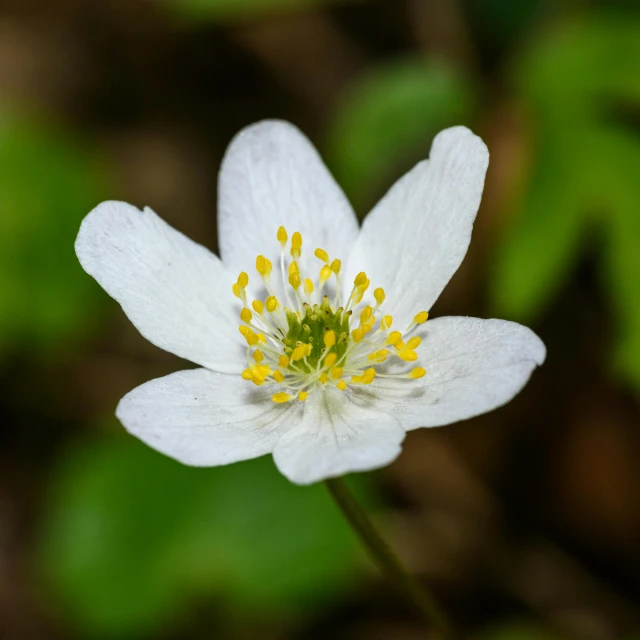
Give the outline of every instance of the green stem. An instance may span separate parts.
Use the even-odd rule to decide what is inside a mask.
[[[368,517],[351,492],[342,478],[326,479],[327,488],[349,522],[364,544],[372,559],[395,587],[409,602],[413,610],[431,626],[438,630],[444,638],[451,639],[455,637],[449,622],[434,598],[413,579],[393,552],[374,527]]]

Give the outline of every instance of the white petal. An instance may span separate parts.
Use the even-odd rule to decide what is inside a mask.
[[[276,441],[289,425],[298,423],[302,416],[302,408],[297,404],[276,404],[271,399],[272,390],[256,387],[239,376],[212,372],[205,369],[195,369],[175,373],[146,383],[127,394],[118,405],[117,416],[128,431],[153,448],[188,465],[199,466],[216,466],[257,457],[271,452]]]
[[[157,346],[186,359],[215,370],[234,373],[243,369],[244,349],[238,327],[237,313],[239,308],[231,290],[233,279],[225,270],[218,257],[171,227],[148,208],[143,211],[123,202],[104,202],[89,213],[82,223],[75,245],[77,255],[83,267],[122,307],[126,314],[142,335]]]
[[[421,365],[427,370],[427,375],[418,380],[377,378],[370,386],[353,389],[354,400],[364,407],[387,412],[397,417],[406,429],[446,425],[490,411],[510,401],[525,385],[536,366],[543,363],[546,353],[545,345],[530,329],[513,322],[462,317],[445,317],[429,321],[420,329],[423,341],[418,350]]]
[[[366,271],[373,287],[383,287],[388,295],[387,313],[394,315],[394,322],[401,330],[419,310],[429,310],[464,258],[470,241],[472,226],[480,203],[488,160],[488,151],[482,140],[464,127],[455,127],[441,132],[434,139],[429,160],[420,163],[398,181],[368,215],[350,258],[347,274],[350,283],[358,271]]]
[[[290,480],[298,484],[308,484],[354,471],[364,471],[387,465],[399,455],[404,434],[399,422],[392,416],[359,407],[350,402],[344,393],[333,387],[313,392],[305,403],[303,420],[280,438],[273,452],[275,463],[283,474]]]
[[[263,121],[243,129],[231,143],[224,157],[219,177],[219,205],[218,218],[220,253],[227,267],[240,271],[254,269],[256,255],[263,254],[276,263],[280,253],[280,246],[276,239],[277,228],[281,225],[285,227],[290,237],[296,230],[303,234],[302,266],[306,273],[311,266],[315,277],[322,265],[312,254],[320,246],[333,258],[338,257],[345,262],[359,230],[357,219],[347,199],[323,163],[321,157],[307,138],[293,125],[280,121]]]

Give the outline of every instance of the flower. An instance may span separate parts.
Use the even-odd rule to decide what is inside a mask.
[[[545,346],[530,329],[509,321],[463,317],[428,318],[428,312],[466,254],[488,164],[488,150],[481,140],[465,127],[446,129],[435,138],[429,157],[400,179],[367,216],[361,228],[349,203],[309,141],[293,125],[278,121],[264,121],[243,129],[229,145],[219,175],[219,257],[176,231],[150,210],[119,202],[100,203],[83,221],[75,245],[82,267],[116,300],[139,331],[153,344],[201,366],[148,382],[126,394],[115,413],[128,431],[159,451],[191,466],[216,466],[272,453],[277,467],[290,481],[300,484],[387,465],[398,456],[407,430],[453,423],[500,407],[518,393],[545,356]]]

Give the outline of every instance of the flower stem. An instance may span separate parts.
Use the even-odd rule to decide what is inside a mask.
[[[352,527],[359,536],[372,559],[395,587],[406,599],[417,614],[426,621],[428,625],[438,630],[444,638],[451,639],[455,637],[452,628],[443,612],[433,597],[412,578],[400,561],[374,527],[372,523],[342,478],[333,478],[325,481],[330,493]]]

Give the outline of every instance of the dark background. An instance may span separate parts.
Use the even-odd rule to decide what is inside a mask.
[[[464,123],[486,139],[492,158],[470,253],[431,315],[459,314],[520,320],[536,330],[548,346],[548,360],[521,394],[504,409],[454,426],[411,432],[399,459],[385,470],[356,477],[354,481],[380,526],[411,570],[432,588],[466,636],[488,640],[632,638],[640,628],[639,584],[640,204],[640,15],[637,2],[522,0],[365,0],[322,2],[283,0],[0,0],[0,637],[4,639],[323,639],[418,639],[425,631],[365,558],[321,485],[303,489],[286,483],[268,458],[217,469],[189,469],[152,451],[125,434],[112,414],[120,397],[136,385],[185,365],[147,343],[77,262],[72,246],[81,218],[102,199],[121,199],[154,209],[174,226],[215,250],[216,174],[225,147],[238,128],[267,117],[290,119],[310,136],[362,216],[400,175],[426,154],[438,129]]]

